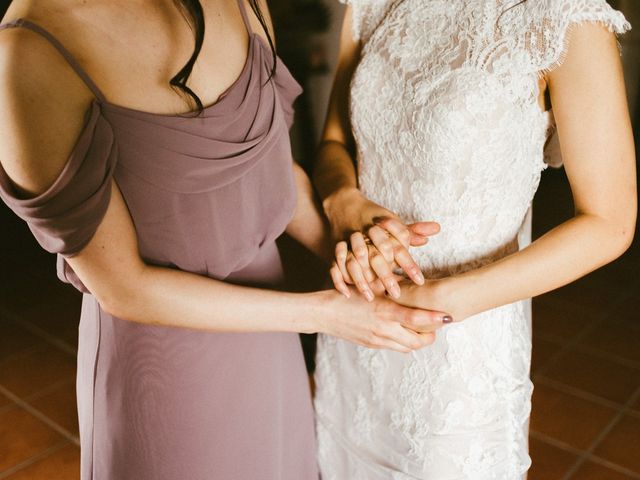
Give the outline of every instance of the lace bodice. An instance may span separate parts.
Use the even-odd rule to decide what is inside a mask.
[[[535,192],[544,164],[543,150],[550,125],[550,115],[540,110],[538,83],[540,74],[553,68],[562,61],[570,24],[587,21],[601,22],[617,33],[629,27],[622,14],[611,9],[604,0],[530,0],[522,4],[514,0],[351,0],[354,34],[362,43],[362,57],[353,78],[351,89],[351,116],[358,152],[360,186],[365,194],[408,220],[434,219],[442,223],[442,232],[428,248],[414,251],[424,268],[439,272],[470,268],[487,258],[516,249],[514,239]]]
[[[362,42],[361,57],[351,83],[351,122],[357,146],[359,185],[366,196],[409,221],[437,220],[443,229],[426,247],[411,252],[428,276],[445,276],[492,262],[518,249],[517,236],[544,169],[544,149],[553,117],[539,108],[539,76],[562,63],[572,26],[584,22],[599,22],[618,34],[630,28],[625,18],[601,0],[462,0],[351,0],[354,36]],[[408,355],[366,349],[332,337],[320,336],[317,355],[316,404],[320,466],[325,480],[454,480],[522,480],[530,464],[527,448],[527,428],[532,387],[529,377],[531,330],[523,301],[497,308],[441,329],[434,345]]]

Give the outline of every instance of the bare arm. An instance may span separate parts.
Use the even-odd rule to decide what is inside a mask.
[[[306,173],[299,165],[294,163],[294,171],[297,193],[296,211],[293,218],[287,227],[286,232],[310,251],[320,257],[326,260],[332,260],[333,247],[331,241],[329,228],[326,217],[324,215],[312,185]]]
[[[360,57],[360,43],[354,40],[352,33],[352,9],[347,7],[341,37],[339,58],[322,139],[315,166],[313,180],[321,198],[324,211],[329,220],[333,241],[337,242],[335,250],[336,262],[331,272],[335,286],[347,296],[349,291],[347,283],[355,284],[360,292],[372,300],[375,279],[380,278],[386,290],[395,296],[399,295],[399,287],[391,269],[395,265],[401,267],[415,283],[421,284],[424,280],[420,270],[406,249],[410,246],[424,246],[430,236],[439,232],[439,226],[433,222],[420,222],[407,226],[392,212],[365,198],[358,189],[355,165],[355,146],[349,119],[349,91],[351,79]],[[367,247],[363,233],[371,239],[372,245]]]
[[[187,272],[147,265],[141,259],[135,230],[129,213],[117,187],[113,183],[110,203],[105,216],[88,245],[66,260],[105,310],[122,319],[141,323],[215,331],[263,331],[322,332],[342,337],[361,344],[404,351],[426,345],[434,339],[431,335],[420,336],[404,328],[401,324],[416,321],[437,327],[440,321],[429,313],[403,308],[386,300],[371,305],[357,299],[347,301],[334,291],[309,294],[293,294],[236,286]],[[44,42],[28,32],[13,31],[0,33],[0,74],[5,81],[0,84],[0,157],[2,166],[24,197],[37,195],[48,188],[64,168],[84,122],[85,114],[92,99],[91,95],[63,60]]]
[[[573,29],[566,62],[549,74],[548,82],[566,169],[573,195],[576,210],[573,218],[552,230],[525,249],[490,265],[465,274],[429,284],[423,290],[407,286],[401,301],[407,304],[446,309],[458,320],[485,310],[544,293],[564,285],[596,269],[621,255],[630,245],[634,235],[637,207],[635,154],[624,89],[623,76],[615,37],[601,26],[586,24]]]

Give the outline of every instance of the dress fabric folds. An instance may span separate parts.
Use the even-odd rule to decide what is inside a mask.
[[[82,480],[188,480],[233,479],[296,480],[317,479],[313,417],[306,372],[298,335],[283,333],[213,333],[132,323],[106,313],[64,260],[79,252],[91,240],[107,209],[113,181],[121,191],[135,225],[141,255],[146,262],[240,284],[272,287],[282,282],[282,266],[275,242],[293,216],[296,198],[288,133],[293,114],[292,104],[301,89],[278,58],[275,76],[270,78],[273,54],[261,37],[251,31],[242,0],[238,2],[251,38],[246,64],[240,76],[215,104],[206,107],[200,115],[159,115],[110,104],[66,49],[50,34],[28,20],[17,20],[0,28],[26,28],[50,41],[97,95],[87,115],[86,124],[67,163],[54,184],[45,193],[26,200],[17,196],[6,173],[0,168],[0,197],[26,222],[43,248],[59,255],[59,276],[84,292],[79,341],[77,389],[80,425]]]

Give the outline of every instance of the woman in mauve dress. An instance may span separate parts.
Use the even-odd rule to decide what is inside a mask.
[[[273,52],[269,16],[264,4],[243,0],[173,1],[53,0],[45,2],[15,0],[7,12],[0,33],[0,193],[3,200],[27,223],[42,247],[59,255],[59,276],[84,292],[79,340],[77,385],[83,480],[136,480],[317,479],[313,419],[307,378],[297,332],[321,332],[371,346],[407,351],[431,344],[434,335],[414,333],[440,321],[441,315],[404,307],[382,298],[372,304],[355,297],[349,300],[333,291],[297,295],[259,288],[278,285],[283,277],[275,239],[285,231],[319,255],[325,246],[325,226],[312,199],[309,181],[292,161],[288,133],[292,118],[292,102],[301,89]]]

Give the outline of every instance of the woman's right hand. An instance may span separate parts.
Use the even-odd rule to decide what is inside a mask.
[[[369,301],[373,300],[375,287],[374,283],[381,283],[393,298],[399,297],[400,293],[397,276],[393,274],[393,269],[401,268],[416,285],[424,284],[423,274],[409,252],[409,247],[417,247],[427,245],[430,236],[437,234],[441,228],[434,222],[418,222],[407,225],[394,213],[367,199],[356,188],[345,188],[335,193],[324,202],[325,213],[329,219],[333,236],[336,241],[335,254],[335,262],[331,270],[331,275],[335,288],[348,298],[351,291],[348,285],[354,285]]]
[[[406,353],[431,345],[435,341],[436,331],[444,325],[445,313],[429,311],[402,306],[383,296],[378,296],[372,303],[357,295],[352,295],[352,298],[346,298],[335,290],[330,290],[312,294],[321,296],[321,309],[318,322],[318,332],[338,337],[369,348],[386,349]]]

